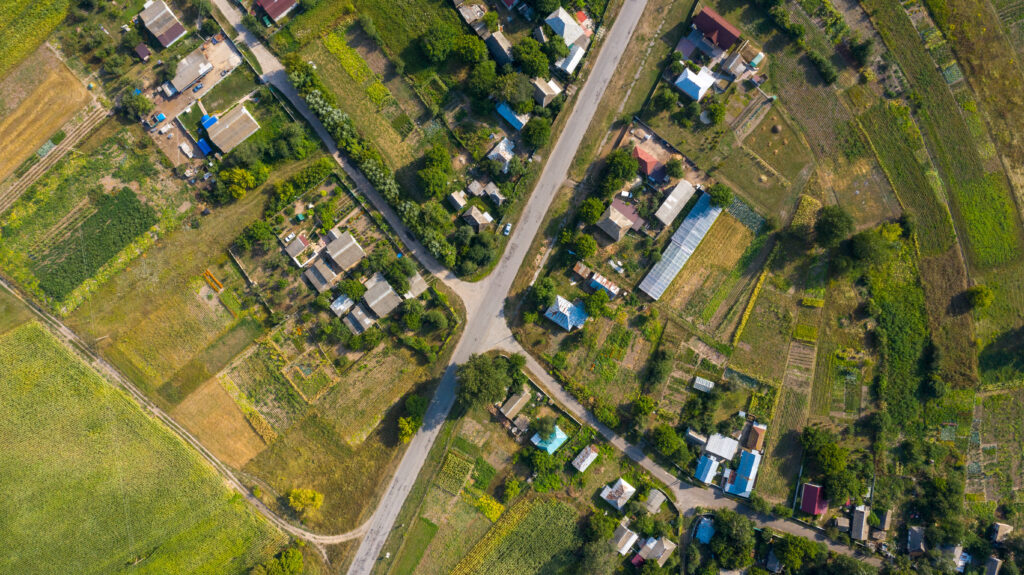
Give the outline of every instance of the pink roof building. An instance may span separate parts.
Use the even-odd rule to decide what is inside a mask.
[[[810,483],[804,483],[802,492],[801,503],[801,511],[813,515],[819,515],[827,511],[828,507],[828,501],[824,499],[822,486]]]

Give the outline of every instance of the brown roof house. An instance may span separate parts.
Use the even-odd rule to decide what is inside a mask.
[[[764,442],[767,428],[765,424],[754,423],[749,430],[744,447],[751,450],[758,451],[762,451],[764,446]]]
[[[705,6],[700,12],[693,17],[692,24],[703,35],[705,40],[723,50],[729,50],[739,39],[742,33],[718,13]]]
[[[367,306],[380,318],[385,317],[401,304],[401,299],[398,294],[394,291],[381,272],[377,272],[367,280],[364,284],[366,291],[364,295],[364,300]]]
[[[207,128],[207,133],[212,143],[224,153],[229,152],[259,130],[260,126],[243,103],[236,106]]]
[[[165,48],[172,46],[175,42],[186,34],[186,30],[163,0],[149,0],[144,5],[139,17],[145,27],[157,40]]]
[[[636,489],[622,478],[619,478],[616,482],[603,488],[600,497],[620,511],[635,493]]]
[[[605,212],[596,226],[616,242],[623,238],[629,230],[640,230],[644,223],[644,219],[640,218],[635,208],[623,202],[619,199],[615,199]]]
[[[355,266],[362,260],[365,255],[364,251],[350,232],[339,232],[336,228],[327,234],[332,241],[326,246],[326,255],[343,271],[347,271]]]
[[[486,229],[493,221],[493,217],[487,212],[482,211],[475,206],[471,206],[470,209],[465,212],[462,217],[464,221],[474,228],[475,232],[479,232],[483,229]]]
[[[637,555],[644,561],[656,561],[660,568],[665,564],[675,549],[677,545],[663,536],[656,539],[652,537],[648,538]]]
[[[256,0],[256,4],[276,23],[296,8],[297,4],[296,0]]]

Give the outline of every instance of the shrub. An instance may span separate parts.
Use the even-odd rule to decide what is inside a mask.
[[[983,309],[988,307],[994,302],[994,292],[988,287],[984,285],[977,285],[966,290],[966,297],[968,302],[972,309]]]
[[[711,198],[711,205],[724,208],[732,204],[733,200],[733,192],[729,187],[721,183],[717,183],[709,188],[708,192]]]
[[[288,498],[289,506],[295,511],[301,514],[306,515],[319,510],[323,503],[324,499],[324,495],[312,489],[295,488],[289,491]]]

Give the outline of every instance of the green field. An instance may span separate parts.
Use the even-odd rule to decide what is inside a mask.
[[[258,89],[258,87],[252,74],[247,67],[243,66],[236,69],[230,74],[215,85],[202,99],[202,103],[208,114],[221,114],[229,109],[241,98]]]
[[[0,485],[5,495],[5,519],[0,528],[5,550],[0,556],[0,572],[21,574],[62,572],[83,574],[124,572],[130,565],[132,573],[243,573],[280,549],[286,539],[257,516],[238,495],[230,494],[203,461],[174,436],[144,414],[126,396],[105,382],[38,325],[26,324],[0,337],[0,436],[5,446],[5,464],[0,471]]]
[[[70,0],[5,0],[0,6],[0,77],[33,51],[42,43],[49,34],[65,18]]]

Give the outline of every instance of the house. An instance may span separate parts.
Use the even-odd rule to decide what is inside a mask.
[[[666,497],[664,493],[658,489],[650,488],[647,499],[644,503],[644,507],[650,515],[657,514],[662,504],[666,501]]]
[[[345,317],[343,321],[350,329],[354,334],[360,334],[374,325],[376,321],[370,315],[369,310],[361,303],[354,306],[351,312]]]
[[[599,273],[594,273],[590,279],[590,287],[595,290],[599,289],[605,291],[611,300],[618,296],[621,290],[618,286]]]
[[[493,182],[489,182],[483,189],[484,194],[497,206],[501,206],[506,200],[505,196],[501,192],[499,187]]]
[[[761,455],[759,452],[744,450],[741,452],[739,465],[736,471],[730,473],[724,488],[725,492],[747,499],[750,495],[754,486],[761,461]]]
[[[601,494],[601,498],[620,511],[635,493],[636,489],[622,478],[619,478],[616,482],[603,488]]]
[[[592,270],[581,261],[580,261],[575,264],[573,268],[573,272],[584,281],[589,279],[593,273]]]
[[[850,518],[843,516],[834,518],[834,523],[838,531],[843,532],[849,532],[850,526]]]
[[[583,448],[572,461],[572,466],[580,472],[584,472],[596,459],[598,456],[598,450],[591,444]]]
[[[879,529],[886,531],[891,528],[893,514],[892,509],[887,509],[882,513],[880,521]]]
[[[741,35],[740,31],[714,10],[704,7],[692,20],[693,27],[700,32],[706,41],[724,51],[728,50],[737,42]]]
[[[715,76],[707,67],[703,67],[696,73],[687,67],[683,71],[677,78],[674,83],[677,88],[692,99],[699,102],[713,85],[715,81]]]
[[[500,30],[489,34],[484,39],[486,45],[499,67],[511,64],[513,60],[512,51],[512,45]]]
[[[577,44],[570,47],[570,51],[568,55],[561,59],[557,60],[554,64],[556,68],[567,76],[571,76],[574,72],[581,62],[585,54],[585,48]]]
[[[144,5],[139,17],[145,27],[164,48],[168,48],[186,34],[186,30],[163,0],[149,0]]]
[[[534,87],[534,99],[537,105],[544,107],[548,106],[563,90],[561,86],[554,80],[545,80],[541,78],[535,78],[531,81]]]
[[[340,318],[355,305],[355,301],[351,299],[348,295],[342,294],[332,302],[330,308],[335,315]]]
[[[997,522],[993,524],[992,529],[993,534],[992,539],[994,543],[1002,543],[1013,530],[1013,526],[1003,523]]]
[[[518,114],[511,108],[507,102],[501,102],[497,104],[496,109],[498,113],[514,130],[518,131],[522,130],[530,118],[530,114]]]
[[[705,448],[705,452],[723,461],[731,461],[735,456],[739,448],[738,440],[716,433],[709,438]]]
[[[926,550],[925,539],[925,528],[922,526],[910,526],[908,529],[908,542],[907,546],[908,550],[908,554],[912,557],[918,557],[924,554]]]
[[[236,106],[225,114],[215,123],[206,130],[211,142],[215,145],[224,153],[229,152],[244,141],[258,130],[260,126],[243,103]]]
[[[502,164],[502,172],[507,173],[510,162],[514,156],[514,143],[507,138],[504,138],[488,153],[487,158],[498,162]]]
[[[170,83],[175,92],[182,92],[197,82],[208,73],[212,70],[212,66],[203,53],[200,47],[180,60],[176,68],[176,72]]]
[[[686,434],[684,438],[687,443],[703,446],[707,444],[707,437],[697,432],[690,428],[688,428]]]
[[[989,557],[986,563],[985,568],[985,575],[998,575],[1002,567],[1003,561],[994,555]]]
[[[611,541],[612,545],[620,555],[627,555],[630,551],[638,539],[638,535],[627,527],[628,521],[624,519],[615,530]]]
[[[713,484],[714,479],[717,474],[719,464],[719,460],[706,454],[703,454],[699,460],[697,466],[695,476],[699,481],[708,485]]]
[[[530,397],[528,393],[525,394],[515,393],[501,406],[500,411],[507,419],[512,420],[516,417],[523,408],[528,404]]]
[[[338,276],[322,259],[318,259],[312,266],[303,273],[306,278],[316,290],[318,294],[328,291]]]
[[[561,36],[566,46],[570,48],[583,42],[584,49],[589,39],[584,30],[572,15],[563,8],[560,7],[550,14],[544,21],[557,35]]]
[[[946,546],[941,549],[944,555],[953,562],[955,571],[962,574],[965,570],[967,565],[971,562],[972,558],[968,553],[964,552],[962,543],[954,546]]]
[[[334,238],[327,246],[325,251],[328,257],[343,271],[347,271],[353,268],[362,260],[365,255],[364,251],[351,233],[347,231],[339,234],[332,230],[330,235]]]
[[[133,49],[142,62],[148,62],[151,55],[151,50],[144,43],[140,43]]]
[[[639,289],[654,300],[658,300],[664,293],[700,244],[714,222],[721,213],[722,209],[711,205],[709,194],[702,194],[693,208],[673,235],[661,258],[639,284]]]
[[[399,306],[402,300],[389,284],[384,276],[381,272],[377,272],[367,280],[364,284],[366,291],[363,299],[367,306],[375,313],[378,318],[386,317],[390,313]]]
[[[270,19],[277,23],[296,8],[297,4],[297,0],[256,0],[256,5],[262,9]]]
[[[715,532],[713,518],[704,515],[697,524],[694,534],[694,538],[702,544],[710,544]]]
[[[721,69],[726,71],[734,77],[734,81],[738,81],[748,70],[746,61],[743,58],[740,50],[737,50],[729,57],[722,62]]]
[[[865,505],[860,505],[855,508],[851,525],[851,537],[856,540],[866,540],[868,535],[868,517],[870,513],[870,508]]]
[[[696,376],[694,380],[693,388],[706,393],[710,393],[713,389],[715,387],[715,383],[700,376]]]
[[[673,552],[676,548],[676,544],[662,536],[656,539],[652,537],[648,538],[639,551],[638,555],[642,560],[642,562],[651,561],[655,561],[660,568],[665,564]]]
[[[694,186],[689,181],[682,179],[676,185],[655,213],[655,217],[664,227],[669,227],[680,213],[688,201],[692,198],[696,191]]]
[[[458,7],[458,11],[466,23],[472,26],[472,24],[482,19],[486,12],[484,6],[477,4],[464,4]]]
[[[616,242],[623,238],[629,230],[639,231],[645,222],[638,214],[635,207],[624,202],[616,197],[608,207],[597,225],[606,234]]]
[[[487,228],[493,221],[493,217],[487,212],[482,211],[475,206],[471,206],[470,209],[465,212],[462,217],[464,221],[474,228],[475,231],[479,233],[482,230]]]
[[[299,234],[285,246],[285,252],[293,261],[298,267],[303,267],[307,261],[301,261],[297,258],[306,251],[309,246],[309,241],[304,232]]]
[[[423,277],[419,272],[415,272],[412,277],[409,278],[409,289],[403,296],[404,299],[410,299],[418,297],[427,291],[429,286]]]
[[[645,177],[650,178],[654,178],[655,174],[664,166],[652,153],[639,146],[633,147],[633,155],[638,161],[640,173]]]
[[[801,511],[813,515],[819,515],[826,512],[828,508],[828,502],[824,498],[823,488],[819,485],[810,483],[804,483],[802,488],[801,503]]]
[[[574,329],[583,327],[588,317],[582,302],[571,302],[558,294],[555,301],[545,312],[545,317],[556,323],[565,330],[570,332]]]
[[[763,451],[764,442],[767,428],[766,424],[760,424],[755,422],[750,428],[748,432],[744,446],[746,448],[755,451]]]
[[[530,441],[539,449],[549,454],[554,454],[568,439],[568,435],[555,424],[554,430],[548,437],[544,438],[539,433],[535,433]]]
[[[466,189],[466,193],[475,197],[480,197],[484,194],[484,190],[485,186],[481,182],[477,180],[472,180],[469,184]],[[500,144],[494,148],[497,149],[500,145]],[[490,153],[487,157],[490,158]],[[503,142],[508,140],[506,138]],[[493,149],[491,153],[493,153]]]
[[[466,207],[468,201],[464,190],[458,190],[448,195],[448,200],[454,210],[459,211]]]

